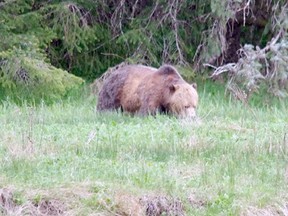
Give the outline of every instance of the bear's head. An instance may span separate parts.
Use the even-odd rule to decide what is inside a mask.
[[[177,84],[173,84],[170,86],[171,96],[169,102],[169,111],[174,115],[181,118],[192,118],[196,116],[196,110],[198,103],[198,94],[196,89],[197,87],[196,83],[191,85],[185,82],[184,82]]]

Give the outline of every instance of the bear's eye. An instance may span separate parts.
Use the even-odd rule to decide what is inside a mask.
[[[188,106],[185,106],[185,109],[187,109],[191,106],[186,105]]]

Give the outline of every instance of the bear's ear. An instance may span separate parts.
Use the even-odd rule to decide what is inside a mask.
[[[191,85],[196,91],[197,89],[197,83],[192,83]]]
[[[171,92],[174,92],[180,88],[181,87],[177,84],[172,84],[169,88]]]
[[[168,75],[177,74],[177,72],[175,68],[169,65],[164,65],[158,69],[158,73],[164,75]]]

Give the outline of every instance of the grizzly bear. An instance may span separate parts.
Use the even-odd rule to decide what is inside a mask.
[[[98,99],[97,110],[101,111],[122,109],[122,111],[143,116],[149,114],[154,115],[157,113],[171,114],[178,117],[194,117],[196,113],[196,108],[198,104],[198,95],[195,84],[190,85],[183,79],[175,68],[169,65],[164,65],[158,69],[141,65],[126,65],[116,70],[104,80],[103,85],[99,93]]]

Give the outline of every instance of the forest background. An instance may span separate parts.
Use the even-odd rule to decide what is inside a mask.
[[[45,97],[48,101],[63,97],[72,89],[82,84],[84,80],[90,82],[101,75],[109,68],[122,62],[131,63],[139,63],[158,67],[164,63],[172,64],[178,67],[182,74],[189,81],[196,77],[201,80],[219,80],[226,83],[227,88],[240,100],[247,101],[252,94],[259,91],[284,98],[287,94],[288,84],[288,44],[287,40],[288,18],[287,2],[283,0],[181,0],[96,0],[79,0],[67,1],[45,0],[0,0],[0,90],[2,98],[8,96],[15,99],[22,97],[35,100]]]

